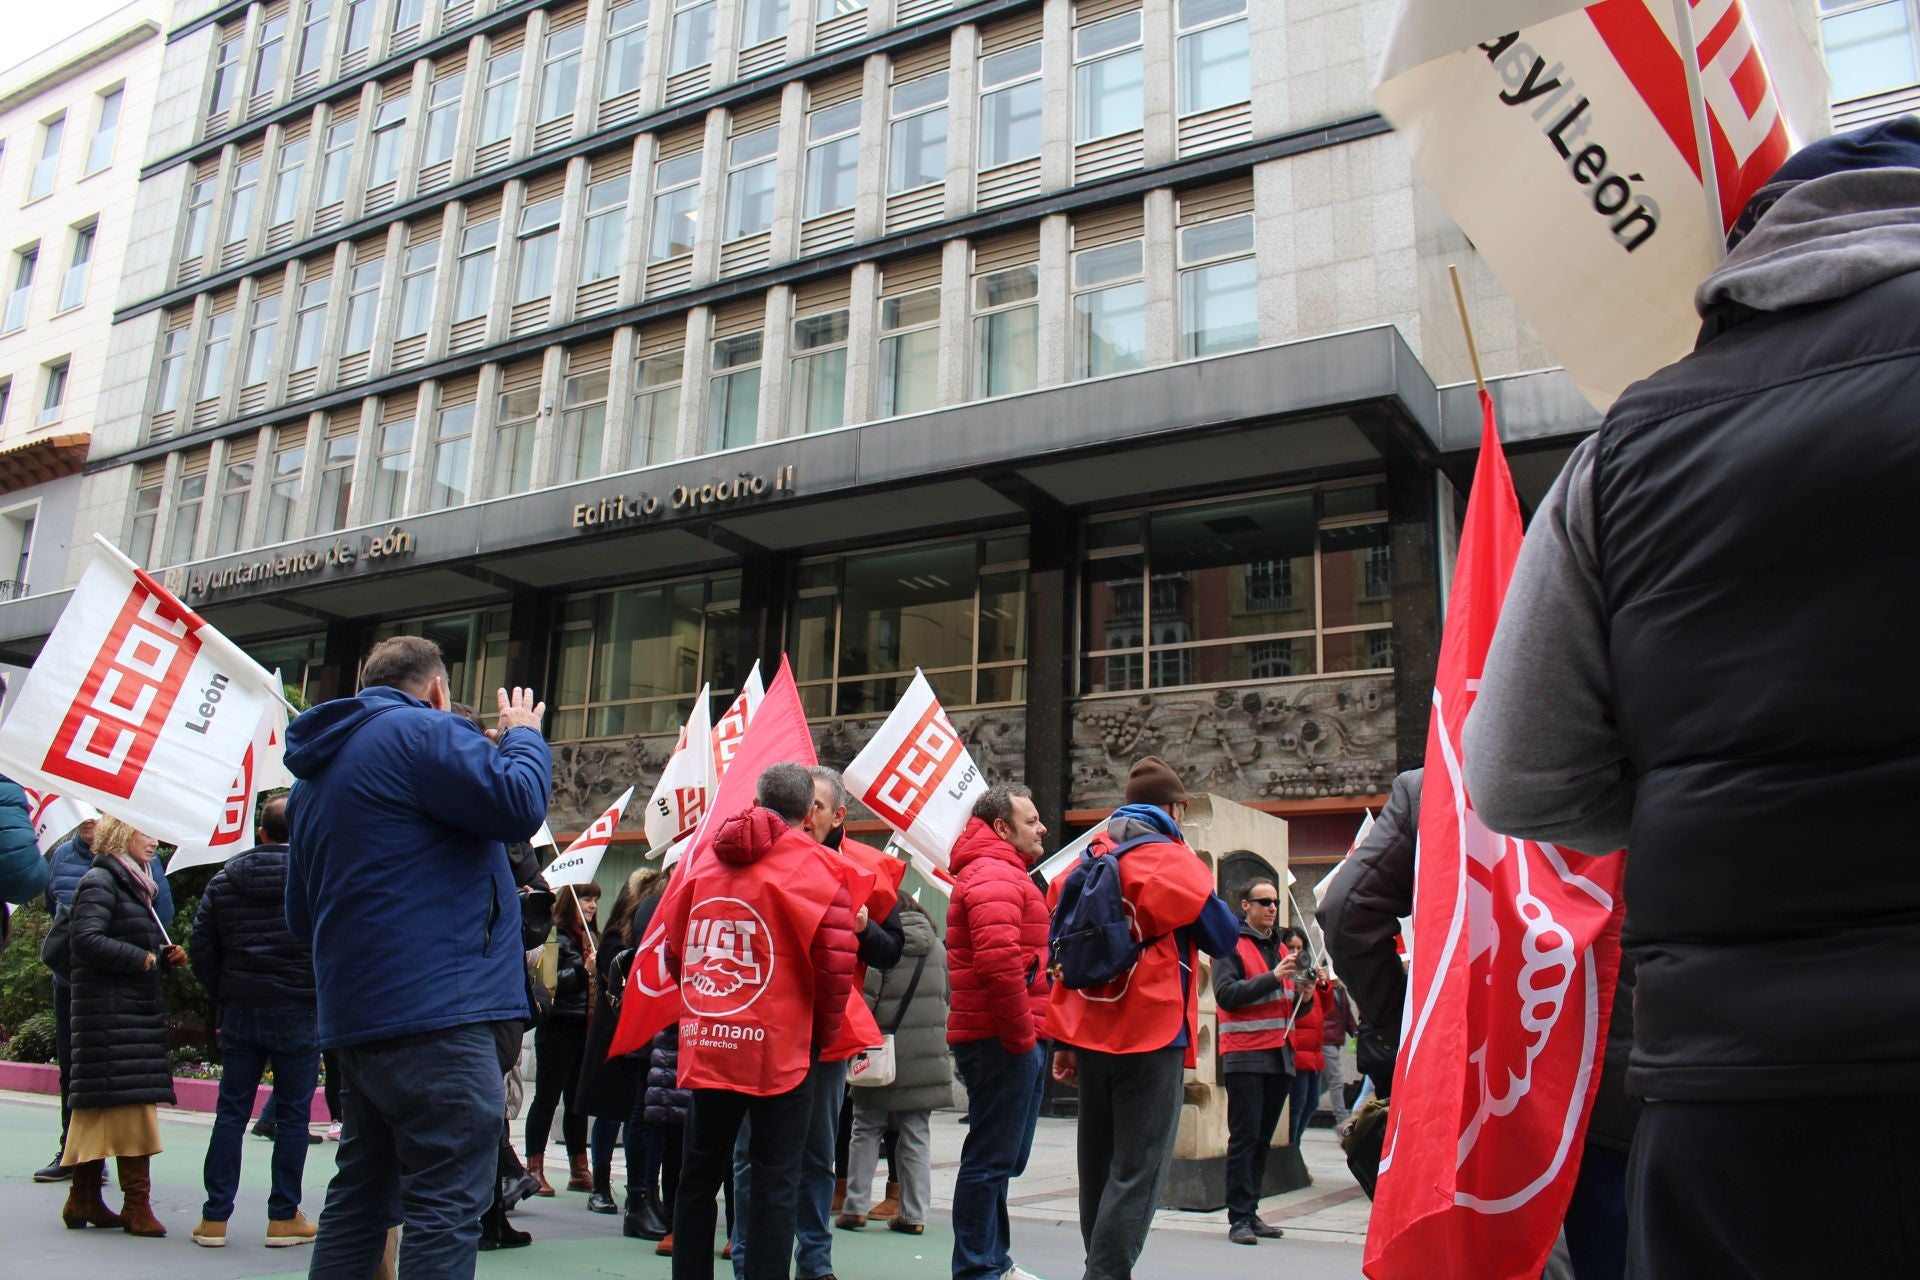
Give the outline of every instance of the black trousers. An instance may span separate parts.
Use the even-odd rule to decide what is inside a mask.
[[[1629,1280],[1806,1280],[1810,1276],[1870,1279],[1920,1276],[1920,1097],[1853,1098],[1840,1115],[1813,1099],[1720,1103],[1648,1102],[1636,1132],[1628,1176]],[[1826,1225],[1790,1209],[1795,1204],[1826,1204]]]
[[[1227,1202],[1230,1224],[1250,1221],[1257,1213],[1268,1153],[1293,1081],[1292,1075],[1231,1072],[1224,1076],[1228,1100],[1228,1144],[1226,1174]]]
[[[1167,1048],[1150,1052],[1120,1055],[1078,1050],[1080,1114],[1077,1133],[1080,1226],[1087,1253],[1083,1280],[1132,1280],[1134,1266],[1147,1241],[1159,1195],[1170,1164],[1182,1099],[1184,1048]]]
[[[763,1098],[721,1090],[694,1090],[685,1131],[680,1183],[673,1201],[673,1232],[677,1243],[672,1264],[673,1280],[713,1280],[716,1197],[732,1171],[734,1145],[743,1119],[750,1117],[749,1155],[752,1171],[752,1193],[746,1204],[746,1236],[753,1244],[746,1254],[745,1280],[788,1280],[791,1268],[801,1159],[810,1122],[813,1093],[810,1080],[786,1093]]]
[[[71,1019],[71,985],[56,980],[54,991],[55,1041],[61,1099],[61,1145],[64,1150],[70,1119],[68,1095],[72,1056]]]
[[[528,1159],[545,1158],[555,1108],[564,1100],[565,1106],[562,1135],[569,1156],[582,1156],[586,1153],[587,1117],[576,1105],[576,1094],[585,1047],[586,1023],[549,1019],[536,1030],[536,1081],[534,1095],[527,1112],[526,1138]]]

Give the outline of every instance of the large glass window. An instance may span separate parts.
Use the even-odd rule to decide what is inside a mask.
[[[1018,534],[896,548],[809,563],[800,568],[786,642],[809,716],[871,715],[892,709],[920,667],[946,708],[1009,703],[1024,700],[1028,594],[1026,536]]]
[[[401,288],[396,336],[400,338],[414,337],[428,332],[431,315],[439,249],[438,240],[411,246],[403,254],[401,269]]]
[[[1180,233],[1180,291],[1182,358],[1192,358],[1253,346],[1259,341],[1257,264],[1254,256],[1253,217],[1247,215],[1184,227]]]
[[[946,171],[949,81],[946,71],[895,85],[890,93],[890,115],[888,192],[895,193],[945,181]]]
[[[4,318],[0,323],[0,332],[13,332],[25,326],[29,312],[32,285],[37,269],[39,246],[35,245],[19,251],[16,255],[12,285],[8,295]]]
[[[1367,482],[1175,507],[1097,520],[1087,527],[1082,610],[1082,692],[1092,693],[1276,679],[1391,667],[1391,568],[1383,483]]]
[[[243,461],[229,462],[224,469],[217,510],[213,543],[209,554],[218,555],[230,554],[240,549],[244,535],[246,515],[254,473],[254,462],[248,459]]]
[[[807,119],[808,147],[806,165],[804,217],[809,218],[854,205],[858,189],[860,102],[855,100],[809,113]]]
[[[788,433],[821,431],[843,425],[849,325],[849,312],[843,309],[794,321],[792,341],[794,355],[789,383]]]
[[[1038,289],[1038,267],[1031,264],[978,276],[974,280],[975,333],[974,386],[976,396],[992,396],[1029,391],[1037,385]]]
[[[298,371],[313,368],[319,364],[323,349],[331,287],[330,278],[304,282],[299,293],[294,346],[291,368]]]
[[[493,55],[487,62],[485,85],[482,96],[478,144],[485,145],[510,137],[514,129],[522,54],[521,49]]]
[[[462,231],[453,319],[457,323],[483,316],[490,306],[495,258],[499,233],[499,218],[489,218],[469,225]]]
[[[562,409],[558,433],[555,483],[563,484],[600,474],[606,424],[609,375],[603,370],[569,376],[563,384]]]
[[[653,212],[648,261],[659,261],[692,252],[696,241],[702,154],[695,152],[657,163],[655,170]]]
[[[241,70],[239,64],[244,40],[240,33],[221,40],[217,50],[208,110],[210,114],[217,115],[230,110],[236,97]]]
[[[883,418],[919,412],[937,407],[939,399],[939,373],[941,293],[937,286],[883,299],[880,305],[880,347],[879,416]]]
[[[715,375],[710,379],[708,446],[710,450],[721,450],[753,444],[757,434],[763,343],[760,331],[719,339],[712,344],[711,366]]]
[[[397,0],[390,28],[394,32],[400,32],[420,25],[423,16],[424,0]]]
[[[350,274],[341,352],[347,356],[369,351],[372,346],[384,264],[376,260],[353,267]]]
[[[489,496],[497,497],[526,491],[532,484],[532,458],[540,395],[539,388],[535,386],[501,394],[498,398]]]
[[[247,240],[249,236],[259,187],[264,169],[264,159],[257,158],[238,165],[235,172],[234,185],[228,208],[222,244],[233,244]]]
[[[206,342],[202,352],[197,400],[208,400],[220,396],[224,384],[235,323],[235,312],[230,311],[210,317]]]
[[[269,226],[279,226],[292,222],[298,214],[300,189],[310,141],[304,137],[284,142],[279,151],[271,205]]]
[[[277,294],[268,297],[258,298],[252,303],[242,385],[253,386],[267,382],[281,309],[281,296]]]
[[[182,257],[197,258],[205,251],[210,224],[216,184],[214,179],[208,178],[194,182],[189,189],[182,241]]]
[[[716,0],[674,0],[674,14],[669,54],[668,74],[672,75],[711,63],[718,5]]]
[[[153,567],[152,552],[163,487],[158,483],[141,486],[136,492],[127,553],[131,559],[144,567]]]
[[[1038,42],[982,59],[980,66],[980,168],[990,168],[1039,155],[1044,133],[1044,93],[1041,79],[1042,47]]]
[[[728,576],[630,588],[573,597],[564,604],[552,736],[559,741],[671,732],[686,720],[703,682],[712,681],[717,696],[728,697],[751,659],[751,642],[740,622],[739,579]]]
[[[1246,0],[1178,0],[1177,17],[1179,29],[1177,52],[1179,114],[1184,116],[1250,100],[1251,91]]]
[[[725,239],[732,240],[760,233],[771,226],[774,205],[778,135],[778,126],[769,126],[731,138],[728,156],[729,171],[723,234]]]
[[[677,450],[684,359],[676,352],[642,358],[636,361],[634,383],[636,389],[634,410],[629,431],[627,466],[642,467],[674,458]]]
[[[1843,102],[1908,87],[1920,80],[1920,63],[1916,59],[1916,25],[1912,0],[1820,0],[1821,32],[1830,79],[1832,101]]]
[[[1075,377],[1098,376],[1142,367],[1146,361],[1146,288],[1143,278],[1143,243],[1137,240],[1080,251],[1073,256],[1073,313]]]
[[[513,300],[516,304],[551,296],[557,255],[562,198],[556,196],[525,206],[520,216],[518,259]]]
[[[56,310],[64,312],[80,305],[85,299],[97,230],[95,224],[76,229],[68,268],[64,276]]]
[[[345,34],[343,53],[349,55],[365,51],[369,48],[372,36],[375,4],[377,0],[348,0],[346,11]]]
[[[457,142],[459,118],[465,75],[461,72],[439,78],[432,83],[429,92],[428,107],[423,131],[421,163],[423,167],[445,162],[452,158]]]
[[[447,616],[391,622],[374,629],[371,639],[374,643],[398,635],[423,636],[436,644],[446,662],[450,698],[473,708],[489,724],[497,718],[495,691],[506,684],[510,611],[502,608]]]
[[[353,486],[353,473],[357,458],[358,436],[354,431],[330,435],[324,443],[324,456],[313,520],[313,533],[335,532],[347,526],[351,506]]]
[[[277,432],[267,493],[263,538],[266,544],[280,543],[292,536],[294,516],[298,501],[306,463],[306,432],[303,426],[294,434],[285,429]]]
[[[63,415],[65,394],[68,387],[70,372],[70,361],[62,360],[46,366],[45,382],[41,409],[36,421],[37,426],[48,426],[60,421]]]
[[[186,356],[191,344],[190,328],[184,326],[168,330],[163,339],[162,352],[158,375],[155,411],[159,413],[170,412],[177,408]]]
[[[581,253],[580,282],[585,285],[620,275],[625,251],[625,223],[628,180],[622,177],[589,184],[585,193],[585,222]]]
[[[438,510],[465,504],[469,497],[471,461],[477,404],[468,403],[441,409],[437,415],[431,451],[427,509]]]
[[[405,513],[408,481],[415,428],[414,417],[380,423],[376,435],[377,452],[374,464],[371,497],[367,519],[374,522],[396,520]]]
[[[255,97],[274,93],[277,87],[284,59],[287,18],[283,12],[277,16],[265,20],[262,24],[256,48],[250,92]]]
[[[317,204],[324,207],[344,200],[351,174],[352,153],[357,126],[356,122],[350,120],[333,124],[328,128],[322,163]]]
[[[28,197],[29,201],[36,200],[52,192],[57,173],[61,143],[64,130],[65,118],[62,114],[43,124],[40,154],[33,170]]]
[[[175,565],[187,563],[193,558],[193,550],[198,537],[207,484],[207,476],[204,470],[194,474],[181,475],[177,482],[171,520],[166,563]]]
[[[124,95],[123,88],[114,88],[100,96],[95,130],[89,145],[85,172],[91,174],[105,168],[111,163]]]
[[[1075,141],[1085,141],[1140,129],[1142,125],[1144,72],[1141,45],[1141,14],[1137,11],[1077,28],[1074,32],[1075,76]]]
[[[744,0],[740,45],[741,49],[749,49],[768,42],[786,37],[789,20],[789,0]]]
[[[538,123],[544,123],[572,116],[577,95],[585,26],[577,24],[546,37],[538,111]]]
[[[410,107],[410,94],[402,93],[383,102],[377,110],[374,121],[367,182],[369,187],[377,187],[395,180],[400,172],[403,141]]]
[[[604,100],[638,90],[643,75],[647,40],[648,5],[646,0],[629,0],[629,3],[615,5],[608,14],[608,37],[603,54],[604,64],[601,96]]]
[[[295,73],[301,76],[320,71],[326,56],[331,21],[332,0],[307,0]]]

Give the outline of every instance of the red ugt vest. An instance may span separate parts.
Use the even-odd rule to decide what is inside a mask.
[[[1266,1001],[1236,1010],[1219,1007],[1219,1050],[1222,1054],[1282,1048],[1288,1040],[1293,987],[1291,983],[1284,983],[1273,997]],[[1243,935],[1238,941],[1238,953],[1244,976],[1251,977],[1269,969],[1253,940]],[[1280,956],[1285,957],[1288,951],[1282,946]]]

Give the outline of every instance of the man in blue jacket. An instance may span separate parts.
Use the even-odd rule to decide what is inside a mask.
[[[325,703],[298,717],[288,729],[286,763],[296,779],[289,802],[288,924],[313,950],[319,1044],[334,1051],[342,1073],[343,1132],[336,1175],[329,1186],[310,1272],[314,1280],[364,1280],[378,1265],[388,1229],[404,1224],[399,1270],[414,1280],[467,1280],[474,1275],[481,1216],[490,1206],[504,1096],[503,1072],[517,1052],[528,1010],[516,895],[505,845],[530,838],[545,820],[551,785],[551,757],[538,727],[545,711],[529,690],[499,691],[498,729],[486,735],[452,713],[445,662],[432,641],[403,635],[379,643],[367,656],[359,695]]]

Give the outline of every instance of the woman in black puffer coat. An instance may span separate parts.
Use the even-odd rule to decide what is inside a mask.
[[[526,1146],[528,1171],[539,1184],[541,1197],[555,1194],[544,1174],[543,1166],[554,1113],[563,1100],[566,1107],[561,1131],[569,1160],[568,1190],[592,1190],[586,1147],[586,1114],[578,1107],[577,1088],[585,1047],[591,983],[591,957],[597,940],[592,927],[601,890],[596,883],[556,889],[556,934],[558,949],[558,975],[551,1009],[536,1030],[536,1084],[527,1115]]]
[[[174,1102],[162,985],[163,966],[178,966],[188,961],[184,949],[170,942],[154,910],[157,841],[116,818],[103,818],[95,829],[93,865],[76,888],[70,910],[69,980],[72,988],[72,1060],[68,1086],[72,1117],[62,1161],[75,1170],[63,1218],[68,1227],[122,1227],[132,1235],[159,1237],[167,1233],[151,1212],[149,1160],[161,1150],[156,1104]],[[100,1198],[106,1156],[115,1156],[124,1202],[121,1216],[110,1213]]]
[[[644,867],[633,871],[615,898],[608,926],[596,954],[594,1004],[589,1020],[576,1102],[592,1120],[589,1137],[593,1182],[588,1209],[613,1215],[620,1209],[611,1196],[610,1169],[613,1148],[623,1126],[629,1126],[627,1143],[629,1171],[636,1169],[641,1145],[638,1134],[628,1125],[634,1113],[642,1054],[608,1055],[617,1026],[620,998],[636,937],[632,935],[636,903],[656,900],[662,872]]]

